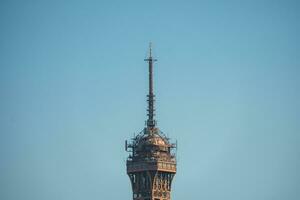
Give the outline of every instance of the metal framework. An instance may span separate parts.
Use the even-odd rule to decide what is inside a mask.
[[[176,171],[176,155],[174,149],[176,149],[177,145],[170,142],[170,139],[165,136],[156,126],[156,122],[154,118],[155,114],[154,104],[155,100],[155,96],[153,90],[153,63],[157,60],[152,58],[152,53],[151,42],[150,45],[150,50],[149,57],[144,61],[147,61],[149,66],[149,93],[147,97],[148,104],[147,113],[148,118],[146,122],[146,127],[136,136],[129,142],[125,141],[125,150],[130,153],[127,160],[127,173],[131,182],[133,194],[133,200],[171,200],[171,184]]]

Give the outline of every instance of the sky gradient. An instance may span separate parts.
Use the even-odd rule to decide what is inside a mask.
[[[131,186],[126,174],[124,141],[143,129],[146,117],[147,65],[143,60],[147,54],[148,43],[152,40],[155,56],[158,60],[154,67],[154,78],[158,126],[166,134],[178,142],[178,171],[173,183],[172,200],[192,199],[219,200],[300,200],[300,194],[300,47],[300,3],[296,1],[255,1],[156,1],[4,1],[0,3],[0,200],[104,200],[131,199]]]

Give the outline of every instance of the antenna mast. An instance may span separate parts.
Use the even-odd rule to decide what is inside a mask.
[[[153,92],[153,62],[157,61],[157,60],[152,58],[152,45],[150,41],[149,48],[149,57],[144,61],[147,61],[149,65],[149,94],[147,95],[148,99],[147,98],[148,104],[148,110],[147,108],[148,113],[147,126],[148,128],[152,128],[155,127],[156,123],[155,119],[154,118],[155,115],[154,110],[155,112],[154,106],[155,96]]]

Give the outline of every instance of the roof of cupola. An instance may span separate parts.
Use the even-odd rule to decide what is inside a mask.
[[[150,128],[145,128],[140,134],[136,136],[136,145],[138,146],[143,145],[147,145],[164,146],[170,146],[167,136],[166,138],[161,131],[157,128],[149,129]]]

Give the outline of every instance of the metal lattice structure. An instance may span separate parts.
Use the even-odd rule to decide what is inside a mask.
[[[148,118],[146,122],[146,127],[128,143],[127,140],[125,144],[126,151],[130,153],[126,163],[127,167],[127,173],[131,182],[133,194],[133,200],[171,200],[171,184],[176,171],[176,155],[173,150],[177,148],[177,145],[169,141],[171,140],[163,134],[156,125],[154,107],[155,96],[153,90],[153,63],[157,60],[152,58],[151,42],[150,44],[150,50],[149,57],[144,61],[147,61],[149,65],[149,93],[147,96],[148,105],[147,114]]]

